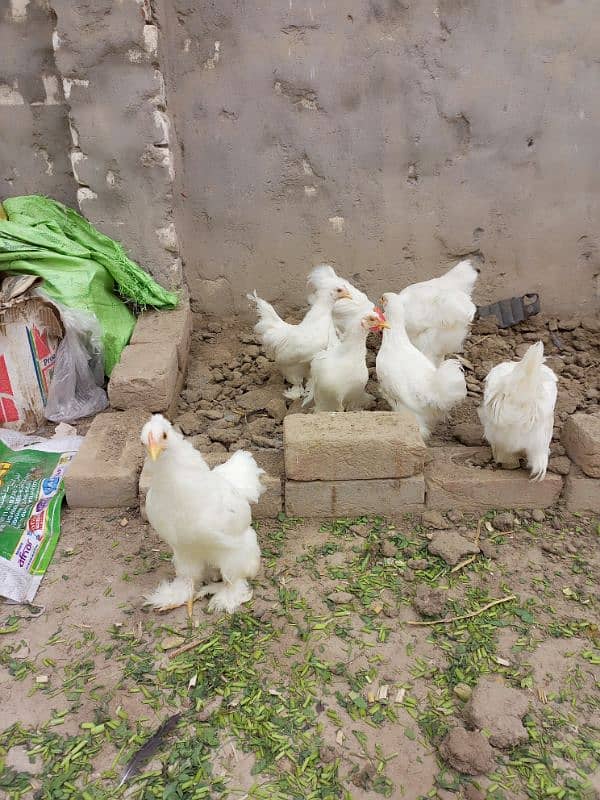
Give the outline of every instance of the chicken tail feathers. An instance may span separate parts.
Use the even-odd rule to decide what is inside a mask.
[[[451,288],[462,291],[470,296],[479,275],[479,271],[473,266],[471,261],[468,259],[460,262],[443,276],[443,281],[446,288]]]
[[[255,332],[269,353],[275,354],[277,350],[285,340],[289,326],[277,313],[271,304],[258,296],[255,289],[253,293],[247,294],[247,297],[254,305],[259,318],[254,328]]]
[[[467,392],[466,383],[462,367],[459,361],[455,359],[447,359],[441,364],[436,371],[434,377],[434,390],[433,394],[437,406],[442,410],[446,412],[459,402],[466,398]]]
[[[257,503],[266,488],[261,481],[261,476],[265,474],[264,470],[259,467],[251,453],[243,450],[238,450],[223,464],[214,467],[213,471],[219,474],[224,478],[250,503]]]

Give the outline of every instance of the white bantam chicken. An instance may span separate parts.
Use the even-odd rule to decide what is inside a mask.
[[[386,293],[381,300],[387,322],[376,361],[376,371],[382,395],[394,411],[407,409],[415,413],[423,439],[427,439],[437,422],[441,420],[451,408],[466,397],[467,389],[462,367],[457,360],[449,359],[437,367],[419,350],[411,342],[407,334],[405,324],[406,305],[398,294]]]
[[[494,460],[506,468],[518,468],[520,454],[526,455],[532,481],[541,481],[546,475],[554,421],[554,412],[557,396],[557,376],[544,362],[543,342],[538,341],[528,349],[519,362],[502,362],[491,369],[486,378],[482,406],[477,410],[484,429],[484,434],[492,449]]]
[[[307,405],[313,399],[315,412],[357,410],[367,407],[374,398],[365,391],[369,376],[366,360],[366,339],[370,330],[374,332],[384,329],[387,325],[384,315],[377,309],[373,307],[367,314],[355,314],[354,319],[348,319],[341,339],[336,345],[317,354],[312,361],[308,394],[303,405]]]
[[[259,319],[254,329],[266,351],[274,360],[283,377],[292,386],[283,394],[290,399],[298,399],[304,395],[304,380],[309,376],[311,359],[319,352],[337,342],[337,338],[332,318],[332,307],[339,298],[347,297],[347,291],[342,280],[317,287],[311,306],[301,322],[296,325],[288,323],[281,319],[271,304],[257,296],[256,291],[246,297],[255,304]]]
[[[407,334],[414,345],[432,361],[438,367],[447,355],[457,353],[461,351],[477,308],[470,298],[479,273],[469,260],[464,260],[440,277],[410,285],[398,293],[405,305],[405,322]]]
[[[156,414],[142,427],[141,438],[153,462],[146,502],[147,517],[154,530],[172,549],[176,578],[171,582],[162,582],[146,601],[160,611],[186,605],[191,618],[194,600],[212,593],[209,610],[220,610],[232,613],[253,595],[247,581],[257,574],[260,564],[260,551],[255,531],[251,526],[251,503],[256,503],[264,490],[260,479],[264,471],[258,467],[251,454],[242,450],[236,452],[223,464],[210,469],[199,452],[161,414]],[[217,570],[221,573],[221,582],[208,584],[197,590],[199,584]]]
[[[367,296],[348,281],[338,276],[331,265],[322,264],[315,267],[308,276],[307,285],[309,292],[308,301],[311,305],[315,302],[319,290],[330,288],[338,288],[338,295],[332,310],[332,317],[336,332],[341,338],[348,324],[353,324],[357,317],[371,312],[375,305]],[[339,291],[339,287],[343,287],[343,291]]]

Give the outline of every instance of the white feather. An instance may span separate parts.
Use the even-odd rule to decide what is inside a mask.
[[[546,474],[554,422],[554,411],[557,395],[557,375],[544,364],[543,345],[541,341],[532,345],[519,362],[503,362],[495,366],[489,373],[486,379],[482,406],[478,412],[484,428],[484,434],[492,448],[495,460],[499,463],[515,466],[521,453],[526,456],[532,480],[542,480]]]
[[[437,367],[419,350],[411,342],[406,332],[404,320],[405,306],[400,296],[389,293],[385,295],[385,316],[391,327],[384,331],[382,344],[376,358],[376,371],[382,394],[394,411],[405,407],[416,415],[423,438],[427,438],[434,427],[451,408],[466,397],[466,384],[460,363],[455,360],[447,360]]]
[[[165,599],[179,600],[184,593],[183,586],[185,580],[190,588],[188,598],[194,591],[194,587],[208,577],[210,570],[218,569],[224,581],[209,607],[231,611],[235,607],[234,599],[248,594],[247,579],[255,576],[260,566],[260,551],[255,532],[251,525],[250,503],[257,501],[263,489],[260,483],[261,470],[249,453],[238,451],[224,464],[210,470],[200,453],[160,415],[154,415],[142,430],[142,441],[149,447],[150,436],[163,447],[152,471],[146,502],[146,511],[149,522],[157,533],[173,550],[173,561],[177,578],[170,586],[162,585],[149,600],[157,607],[163,607]]]
[[[333,306],[332,315],[337,335],[342,337],[348,325],[351,325],[356,317],[370,313],[374,305],[365,294],[348,281],[338,276],[331,265],[321,264],[314,268],[308,276],[307,285],[309,290],[308,301],[312,305],[318,296],[318,292],[342,286],[352,297],[338,299]]]
[[[413,344],[435,364],[440,365],[446,355],[461,351],[477,308],[470,298],[478,273],[469,260],[464,260],[440,277],[410,285],[399,293],[404,303],[406,331]]]

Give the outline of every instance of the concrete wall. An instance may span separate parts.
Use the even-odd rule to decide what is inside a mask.
[[[69,136],[67,114],[60,77],[57,72],[52,45],[53,15],[47,2],[43,0],[0,0],[0,199],[5,196],[38,193],[51,195],[66,203],[74,204],[76,187],[68,155]]]
[[[545,310],[587,312],[598,307],[600,188],[600,105],[598,101],[600,34],[594,3],[584,0],[437,0],[348,0],[340,2],[286,0],[0,0],[0,193],[43,192],[80,207],[95,225],[123,242],[131,254],[164,284],[179,285],[182,255],[192,295],[200,307],[218,313],[246,308],[245,293],[254,287],[285,309],[303,304],[305,273],[318,261],[330,261],[373,296],[439,273],[469,252],[483,260],[478,302],[539,290]]]
[[[289,307],[302,302],[304,277],[310,266],[326,259],[375,296],[438,273],[468,252],[482,255],[484,262],[478,300],[489,300],[539,290],[545,309],[590,309],[598,304],[600,189],[600,106],[598,102],[600,35],[595,4],[585,0],[507,0],[366,0],[326,1],[166,0],[159,6],[170,107],[183,156],[176,218],[191,292],[209,311],[244,305],[243,294],[254,286],[266,297]]]

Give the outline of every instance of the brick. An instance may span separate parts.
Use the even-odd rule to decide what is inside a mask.
[[[120,361],[113,370],[108,387],[108,395],[112,407],[116,409],[143,408],[151,412],[164,412],[170,407],[176,394],[179,375],[177,352],[174,342],[166,342],[129,345],[123,350]]]
[[[139,409],[121,412],[111,412],[100,414],[94,419],[84,440],[65,477],[66,499],[71,508],[109,508],[136,506],[138,497],[138,478],[144,458],[144,449],[140,439],[141,428],[147,419],[147,414]]]
[[[130,345],[143,344],[154,344],[166,341],[174,343],[177,348],[179,372],[185,374],[188,358],[193,324],[189,298],[186,293],[181,299],[177,307],[172,310],[151,310],[144,312],[139,316],[130,341]]]
[[[596,478],[590,478],[583,474],[581,470],[573,468],[566,479],[564,497],[567,509],[572,512],[588,512],[600,514],[600,480]]]
[[[333,481],[297,481],[287,480],[285,486],[285,503],[286,513],[291,516],[313,517],[358,516],[364,514],[376,514],[391,517],[398,517],[405,513],[423,510],[425,497],[425,481],[422,475],[400,479],[388,479]]]
[[[455,510],[481,511],[493,509],[547,508],[558,500],[562,487],[562,478],[558,475],[548,473],[543,482],[530,481],[528,472],[524,470],[481,469],[467,462],[483,452],[481,448],[453,447],[449,448],[432,448],[432,459],[424,470],[427,489],[426,507],[440,511]]]
[[[562,443],[570,457],[588,477],[600,478],[600,414],[591,415],[578,413],[569,417],[564,426],[562,436]]]
[[[282,485],[283,463],[283,455],[274,451],[251,451],[259,466],[267,472],[261,479],[266,488],[258,503],[252,506],[252,512],[254,519],[275,518],[283,509]],[[139,482],[139,501],[141,518],[146,520],[145,507],[145,501],[150,482],[152,462],[146,458]],[[206,462],[211,469],[216,466],[225,462],[233,454],[229,453],[210,453],[202,455]]]
[[[291,414],[284,418],[284,445],[286,474],[288,479],[302,481],[336,481],[396,478],[408,477],[423,471],[427,450],[419,432],[415,417],[409,412],[352,412],[344,413]]]

